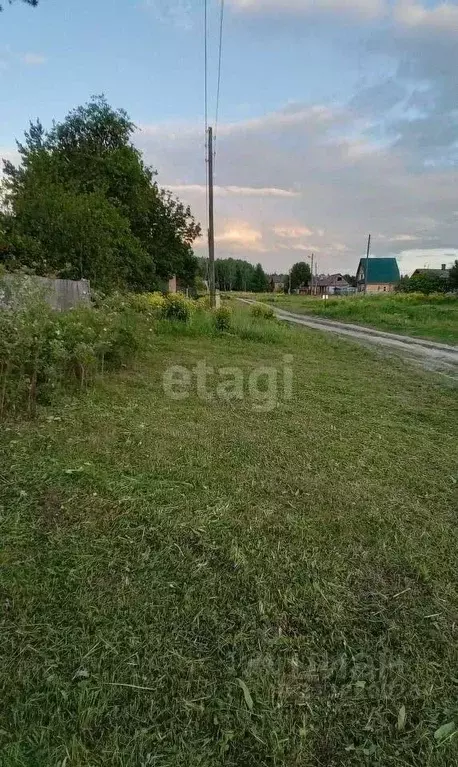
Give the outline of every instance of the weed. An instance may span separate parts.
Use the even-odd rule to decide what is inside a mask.
[[[232,313],[231,309],[226,306],[221,306],[213,312],[213,319],[216,329],[220,332],[229,331],[231,327]]]

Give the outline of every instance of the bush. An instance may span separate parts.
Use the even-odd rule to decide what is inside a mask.
[[[183,294],[177,293],[169,293],[165,298],[165,304],[162,311],[162,316],[167,319],[172,320],[177,320],[183,322],[188,322],[195,307],[193,302],[185,297]]]
[[[264,319],[269,320],[275,318],[275,314],[273,308],[270,306],[266,306],[262,304],[256,303],[251,306],[250,312],[252,316],[259,319]]]
[[[34,413],[38,402],[47,403],[57,389],[77,386],[82,390],[99,374],[103,374],[105,367],[117,368],[128,361],[139,346],[139,333],[143,326],[139,319],[141,315],[137,306],[134,312],[132,297],[115,295],[99,303],[98,308],[82,307],[63,312],[52,311],[32,284],[21,278],[17,280],[19,288],[15,293],[16,299],[11,306],[0,308],[0,416],[8,412],[26,410],[30,415]]]
[[[155,315],[160,316],[164,309],[166,304],[166,300],[163,294],[159,292],[155,292],[146,294],[147,300],[149,307]]]
[[[195,303],[197,309],[200,310],[207,310],[211,308],[210,300],[210,296],[208,294],[197,299]]]
[[[230,330],[232,317],[232,313],[230,308],[225,306],[221,306],[213,312],[213,321],[216,329],[221,332],[228,331]]]

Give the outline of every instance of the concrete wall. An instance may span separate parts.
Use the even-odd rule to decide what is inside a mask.
[[[79,281],[47,278],[31,275],[7,274],[0,278],[0,305],[14,305],[26,299],[27,295],[35,291],[41,297],[55,310],[65,310],[73,308],[79,305],[91,305],[90,283],[86,280]]]

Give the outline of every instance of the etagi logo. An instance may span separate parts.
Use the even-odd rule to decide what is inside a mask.
[[[293,355],[284,355],[282,366],[259,366],[248,372],[236,367],[225,367],[217,368],[207,365],[207,361],[200,361],[192,368],[177,365],[167,368],[163,375],[163,390],[166,397],[176,401],[187,400],[194,393],[203,401],[210,402],[216,399],[227,402],[242,401],[249,400],[252,404],[252,410],[259,412],[270,412],[293,397]]]

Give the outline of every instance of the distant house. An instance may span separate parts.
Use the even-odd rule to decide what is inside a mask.
[[[269,280],[272,292],[283,292],[285,283],[287,283],[288,279],[288,275],[276,274],[271,274]]]
[[[368,293],[388,292],[393,292],[400,279],[400,273],[396,258],[370,258],[366,261],[363,257],[359,263],[357,274],[357,288],[358,292],[362,292],[366,291],[366,284]],[[366,278],[366,262],[368,267],[367,281]]]
[[[342,274],[338,273],[339,274],[313,276],[313,285],[311,281],[308,285],[302,285],[297,292],[302,295],[310,294],[319,295],[336,295],[341,293],[344,294],[353,290],[348,282]]]
[[[327,275],[321,275],[316,279],[315,279],[313,284],[314,292],[319,295],[331,295],[345,292],[351,287],[342,274],[338,273],[339,274]]]
[[[445,279],[448,279],[450,271],[446,268],[446,264],[443,264],[440,269],[421,268],[417,269],[413,272],[412,277],[425,276],[433,277],[437,277]]]

